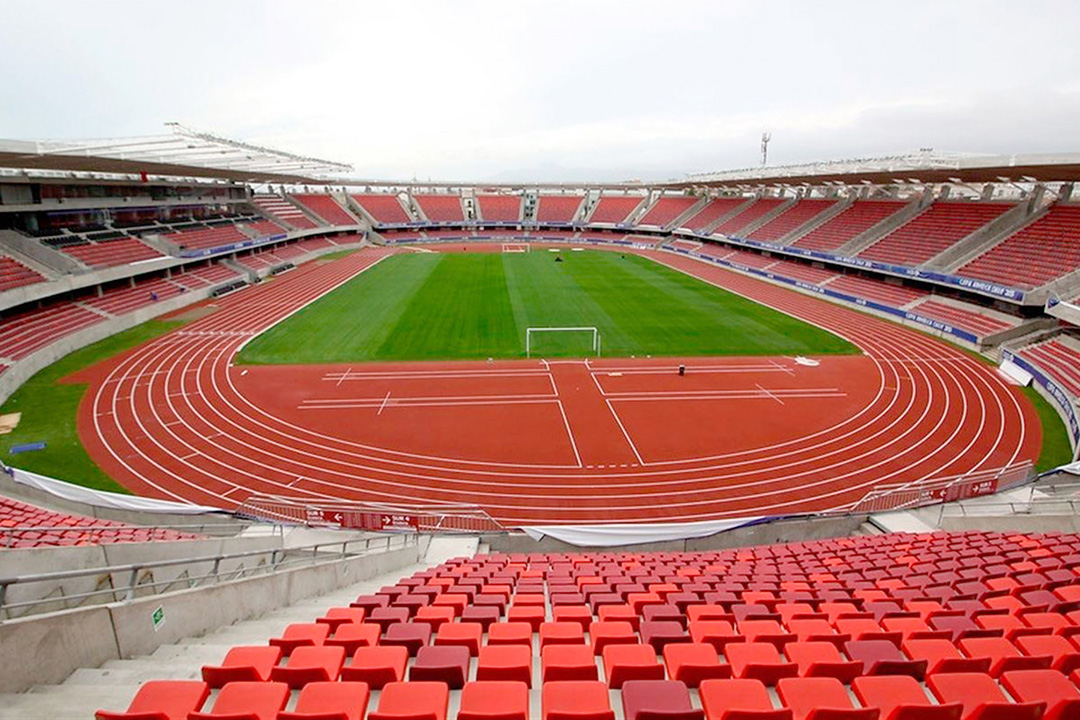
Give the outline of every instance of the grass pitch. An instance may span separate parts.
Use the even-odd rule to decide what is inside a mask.
[[[559,253],[564,261],[555,262],[555,253],[536,251],[529,253],[404,254],[392,256],[260,336],[244,347],[239,362],[273,364],[502,358],[524,358],[527,327],[598,327],[604,356],[790,355],[853,354],[859,350],[842,338],[639,256],[597,251]],[[591,354],[591,337],[581,333],[534,336],[534,357],[579,357]]]

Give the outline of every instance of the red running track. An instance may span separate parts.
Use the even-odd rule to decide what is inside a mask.
[[[80,374],[91,386],[80,407],[79,430],[91,457],[134,493],[233,508],[251,493],[391,502],[440,501],[475,503],[506,524],[698,520],[821,511],[849,506],[877,485],[945,477],[1036,458],[1042,439],[1038,418],[1024,396],[970,356],[927,335],[680,255],[646,250],[635,252],[848,338],[865,352],[859,356],[815,358],[816,366],[787,358],[688,358],[686,377],[676,376],[677,359],[409,363],[320,366],[231,366],[232,359],[245,342],[395,251],[370,248],[335,261],[310,263],[268,284],[216,301],[214,313]]]

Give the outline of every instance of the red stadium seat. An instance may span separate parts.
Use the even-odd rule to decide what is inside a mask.
[[[866,707],[880,709],[881,720],[959,720],[963,711],[963,706],[960,702],[937,705],[932,704],[919,683],[911,676],[889,676],[862,677],[854,679],[852,687],[860,702]]]
[[[598,673],[595,657],[588,646],[568,645],[550,645],[541,651],[541,674],[542,682],[574,680],[596,680]]]
[[[457,714],[457,720],[529,720],[529,695],[528,688],[524,683],[508,681],[494,682],[471,682],[466,684],[461,694],[459,710]]]
[[[690,687],[698,687],[701,681],[708,679],[722,679],[731,677],[731,667],[720,663],[716,649],[711,645],[703,643],[674,643],[664,646],[663,657],[668,676],[672,679],[683,682]]]
[[[236,720],[240,718],[247,720],[276,720],[279,712],[285,709],[290,697],[290,690],[288,684],[277,682],[233,682],[227,684],[221,689],[209,711],[189,712],[187,720]]]
[[[610,704],[607,685],[598,681],[559,681],[544,683],[541,696],[542,720],[615,720],[615,715]]]
[[[777,684],[777,692],[784,706],[791,709],[795,720],[877,720],[879,712],[876,708],[868,707],[858,708],[854,707],[843,684],[837,679],[829,677],[782,678]]]
[[[626,720],[704,720],[704,712],[693,707],[687,686],[679,681],[670,681],[662,680],[628,680],[623,684],[621,696]]]
[[[378,710],[369,713],[368,720],[446,720],[449,702],[449,692],[447,686],[440,682],[415,682],[392,682],[383,687],[379,699]]]
[[[274,667],[271,672],[271,680],[285,683],[291,688],[300,688],[310,682],[327,682],[337,680],[345,660],[345,651],[344,647],[324,646],[306,646],[296,648],[284,664]]]
[[[994,680],[988,675],[981,673],[939,673],[927,677],[927,685],[941,704],[960,703],[963,707],[962,720],[1037,720],[1042,716],[1046,706],[1046,702],[1014,703],[1009,700]]]
[[[702,682],[699,689],[699,695],[707,720],[793,720],[793,714],[790,708],[774,708],[766,687],[761,681],[752,679],[710,679]]]
[[[481,648],[478,658],[476,676],[477,681],[490,681],[494,682],[509,681],[521,682],[532,687],[532,652],[530,647],[522,645],[488,645]],[[595,664],[593,664],[594,675],[595,680]],[[589,654],[590,661],[594,658]]]
[[[555,622],[545,622],[540,625],[539,636],[541,650],[548,645],[563,644],[586,644],[582,626],[577,623]]]
[[[200,710],[209,696],[210,688],[207,683],[191,680],[158,680],[143,683],[129,705],[127,710],[122,712],[98,710],[94,716],[99,720],[186,720],[189,713]]]
[[[366,623],[350,623],[339,625],[332,637],[326,639],[324,645],[329,646],[338,646],[344,648],[347,655],[351,656],[359,647],[373,646],[379,643],[381,636],[381,632],[378,624]]]
[[[410,682],[421,681],[443,682],[451,689],[462,689],[468,677],[470,654],[468,647],[456,646],[424,646],[418,651],[409,675]]]
[[[440,626],[433,643],[438,646],[464,646],[472,657],[478,655],[484,628],[478,623],[447,623]]]
[[[323,645],[329,634],[330,626],[326,624],[311,623],[290,624],[285,630],[281,637],[270,639],[269,645],[281,648],[282,654],[287,656],[298,647]]]
[[[652,646],[643,644],[615,644],[605,648],[602,655],[605,674],[609,687],[618,688],[627,680],[657,679],[664,679],[664,668],[658,661],[656,653]]]
[[[1054,670],[1037,670],[1016,670],[1004,672],[1000,679],[1001,685],[1017,700],[1024,703],[1046,703],[1045,720],[1073,720],[1080,716],[1080,690],[1062,674]]]
[[[378,690],[388,683],[404,681],[406,665],[409,659],[409,654],[406,648],[398,646],[359,647],[353,655],[351,663],[341,669],[341,680],[363,682]]]
[[[591,623],[589,631],[593,653],[599,656],[608,645],[617,644],[638,644],[637,634],[629,623],[622,621],[599,621]]]
[[[787,645],[784,651],[788,658],[798,665],[798,674],[803,677],[831,677],[847,683],[864,671],[862,663],[844,659],[834,644],[827,642],[794,642]]]
[[[229,682],[242,681],[267,681],[270,677],[271,669],[279,662],[282,656],[281,648],[272,646],[242,646],[230,648],[220,666],[202,666],[202,679],[212,688],[219,688]]]
[[[351,682],[313,682],[305,685],[299,694],[293,711],[282,711],[277,716],[277,720],[364,720],[369,700],[369,688],[365,683]]]
[[[795,663],[782,660],[776,647],[769,643],[730,643],[725,648],[724,653],[732,668],[734,678],[758,680],[768,685],[775,685],[778,680],[785,677],[795,677],[798,672],[798,667]]]
[[[892,642],[885,640],[866,640],[864,641],[852,641],[845,644],[845,652],[849,658],[863,664],[863,675],[908,675],[920,681],[925,675],[928,662],[924,660],[913,660],[904,656]]]

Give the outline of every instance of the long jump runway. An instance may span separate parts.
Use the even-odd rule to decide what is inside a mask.
[[[961,351],[915,331],[686,257],[655,251],[637,251],[659,262],[833,332],[858,345],[863,355],[804,358],[691,358],[412,363],[311,366],[232,366],[233,357],[247,341],[393,253],[374,247],[335,261],[308,264],[268,284],[218,300],[214,313],[78,375],[91,385],[80,407],[79,432],[92,458],[136,494],[234,508],[252,493],[389,502],[442,501],[478,504],[504,524],[667,521],[840,510],[878,485],[938,478],[1034,459],[1042,442],[1038,420],[1031,405],[991,369]]]

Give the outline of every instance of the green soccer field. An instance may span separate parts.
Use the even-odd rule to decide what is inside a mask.
[[[524,358],[527,327],[597,327],[603,356],[793,355],[850,354],[859,350],[835,335],[638,256],[599,251],[561,252],[563,262],[555,262],[555,253],[536,251],[528,253],[399,254],[390,257],[248,343],[238,360],[250,364],[332,363],[389,360]],[[581,357],[593,354],[591,333],[545,333],[533,335],[533,357]]]

